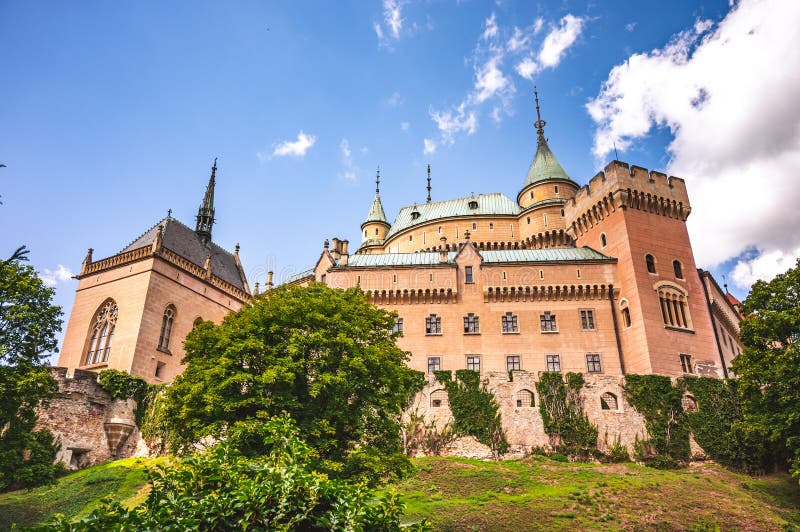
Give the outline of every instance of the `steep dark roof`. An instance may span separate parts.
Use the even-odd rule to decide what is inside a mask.
[[[164,226],[163,235],[163,246],[200,267],[204,267],[207,255],[211,254],[211,267],[212,275],[222,279],[240,289],[246,291],[233,254],[211,242],[207,248],[204,244],[200,236],[193,230],[172,217],[168,216],[157,223],[121,251],[125,252],[152,245],[159,226]]]

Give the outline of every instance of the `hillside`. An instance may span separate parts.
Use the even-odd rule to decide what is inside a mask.
[[[786,474],[777,474],[755,478],[732,473],[714,464],[700,464],[680,471],[662,471],[629,464],[600,465],[565,463],[542,457],[533,457],[529,459],[496,463],[454,458],[422,458],[414,461],[417,469],[413,476],[390,487],[402,493],[407,505],[406,520],[414,521],[427,516],[439,530],[558,530],[562,529],[605,530],[631,529],[644,530],[714,530],[718,529],[791,530],[800,526],[800,486]],[[0,530],[7,530],[14,521],[24,526],[35,524],[58,512],[77,517],[89,513],[106,494],[126,504],[134,504],[143,499],[147,468],[159,460],[127,459],[91,468],[60,478],[58,485],[0,495]]]

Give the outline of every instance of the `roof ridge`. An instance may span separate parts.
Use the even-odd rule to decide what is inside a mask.
[[[178,221],[170,216],[168,216],[161,219],[155,224],[151,226],[131,241],[118,252],[117,254],[123,253],[127,248],[135,243],[135,242],[154,229],[166,220],[171,220]],[[145,246],[139,246],[142,247],[147,247]],[[134,249],[139,249],[138,247]]]

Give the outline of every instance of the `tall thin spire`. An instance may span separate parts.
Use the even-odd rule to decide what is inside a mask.
[[[379,195],[380,191],[379,189],[380,181],[380,168],[378,165],[376,175],[376,196]]]
[[[427,166],[427,203],[431,203],[431,168],[429,163]]]
[[[537,120],[534,124],[537,130],[537,140],[539,145],[546,143],[546,140],[544,136],[544,127],[547,123],[541,119],[539,100],[537,87],[535,85],[534,90],[537,116]]]
[[[214,213],[214,199],[215,177],[217,166],[217,158],[215,158],[210,177],[206,190],[204,198],[198,211],[196,228],[196,232],[202,239],[206,245],[211,241],[213,224],[215,220]]]

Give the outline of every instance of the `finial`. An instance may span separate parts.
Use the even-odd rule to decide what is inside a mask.
[[[728,294],[728,285],[726,280],[726,276],[725,275],[721,276],[723,277],[724,286],[726,294]]]
[[[380,168],[378,165],[376,175],[376,195],[379,195],[380,174]]]
[[[429,163],[427,166],[427,203],[431,203],[431,168]]]
[[[534,90],[537,116],[537,120],[534,124],[537,130],[537,139],[539,144],[542,144],[546,142],[544,135],[544,127],[547,123],[541,119],[539,100],[537,87],[535,85]]]
[[[240,250],[240,244],[237,242],[235,245],[235,253],[237,253],[238,254]]]
[[[466,241],[468,241],[470,240],[471,234],[469,230],[465,230],[464,233],[464,237]]]
[[[168,209],[168,213],[167,218],[171,218],[172,209],[170,209],[172,208]]]
[[[329,249],[329,241],[330,240],[326,239],[324,241],[324,249],[327,250]]]
[[[259,295],[260,287],[260,285],[258,281],[256,281],[255,284],[255,286],[253,294],[255,295]]]

